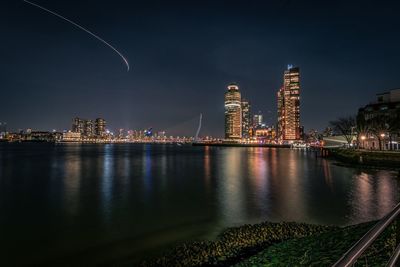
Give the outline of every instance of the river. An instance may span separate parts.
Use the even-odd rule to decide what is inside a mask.
[[[397,173],[383,170],[363,170],[338,166],[307,151],[277,148],[237,147],[193,147],[188,145],[114,144],[68,144],[23,143],[19,144],[0,144],[0,246],[2,256],[0,262],[19,264],[27,263],[46,264],[69,263],[116,263],[135,262],[181,242],[214,238],[223,228],[264,221],[291,221],[321,224],[347,225],[380,218],[390,211],[398,199]]]

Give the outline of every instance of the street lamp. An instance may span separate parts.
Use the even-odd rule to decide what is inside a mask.
[[[384,151],[385,142],[384,137],[385,139],[385,135],[386,134],[382,133],[380,135],[383,140],[380,142],[382,143],[381,147],[382,149],[382,146]]]
[[[364,143],[364,142],[366,138],[367,137],[363,135],[362,137],[361,135],[362,145],[363,150],[365,148]]]

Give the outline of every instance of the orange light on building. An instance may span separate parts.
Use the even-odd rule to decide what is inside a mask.
[[[289,141],[300,140],[300,87],[299,83],[300,77],[299,72],[299,68],[290,66],[284,73],[284,82],[283,87],[280,88],[277,94],[278,108],[278,138],[283,141]]]

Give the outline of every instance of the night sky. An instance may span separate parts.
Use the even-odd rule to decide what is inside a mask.
[[[128,73],[122,60],[110,48],[67,22],[19,0],[2,2],[0,10],[0,30],[1,34],[0,53],[0,121],[6,121],[11,130],[30,128],[40,130],[69,129],[73,117],[93,118],[102,117],[106,119],[110,128],[139,129],[153,127],[157,130],[167,130],[168,134],[195,134],[198,114],[203,113],[203,125],[202,134],[223,135],[224,121],[223,95],[229,82],[237,82],[244,98],[251,100],[253,111],[261,110],[266,116],[268,125],[276,122],[276,92],[282,83],[283,72],[288,64],[299,66],[301,73],[301,123],[307,131],[312,128],[321,129],[338,116],[354,114],[359,107],[374,99],[376,93],[400,86],[399,66],[400,62],[400,32],[399,7],[395,1],[210,1],[131,1],[113,0],[106,1],[38,0],[34,2],[54,11],[82,25],[109,42],[128,58],[132,69]]]

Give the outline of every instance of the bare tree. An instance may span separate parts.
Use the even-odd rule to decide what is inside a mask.
[[[383,147],[382,146],[383,138],[385,137],[385,133],[387,133],[389,128],[388,119],[388,117],[384,115],[379,115],[370,120],[371,132],[378,140],[379,146],[379,150],[382,150]]]
[[[336,120],[332,121],[330,121],[330,125],[336,133],[338,133],[344,136],[349,146],[351,144],[354,136],[354,131],[356,127],[356,120],[354,116],[349,116],[347,117],[342,117]]]
[[[371,128],[369,123],[366,121],[364,116],[362,115],[357,115],[356,120],[356,126],[357,144],[358,149],[360,146],[360,140],[364,135],[364,139],[370,132]]]
[[[387,124],[387,129],[389,140],[389,149],[392,150],[393,150],[393,144],[392,142],[394,137],[400,133],[400,109],[398,109],[398,110],[388,118]]]

